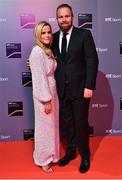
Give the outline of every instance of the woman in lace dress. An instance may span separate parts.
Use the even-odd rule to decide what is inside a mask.
[[[31,70],[32,75],[33,93],[34,106],[35,116],[35,146],[33,155],[35,164],[42,167],[43,170],[47,172],[51,172],[53,171],[51,165],[52,163],[56,163],[59,159],[59,105],[57,92],[56,88],[56,84],[54,76],[54,72],[56,68],[57,64],[52,52],[50,48],[50,46],[52,42],[52,30],[50,24],[44,21],[41,21],[35,26],[34,33],[36,44],[32,49],[29,59],[29,63]]]

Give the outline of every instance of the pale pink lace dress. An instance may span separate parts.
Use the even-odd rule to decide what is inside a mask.
[[[59,105],[56,87],[56,84],[54,76],[54,72],[56,68],[57,64],[55,60],[49,59],[49,58],[40,47],[36,45],[32,50],[29,58],[31,71],[32,75],[33,93],[34,106],[35,116],[35,146],[33,155],[35,164],[41,166],[47,165],[51,162],[57,162],[59,159]],[[50,101],[48,100],[52,100],[52,111],[49,115],[44,112],[44,107],[43,102]]]

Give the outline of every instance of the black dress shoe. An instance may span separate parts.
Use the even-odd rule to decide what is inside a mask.
[[[84,173],[88,171],[90,167],[90,158],[83,158],[80,166],[79,171],[82,173]]]
[[[59,160],[58,164],[59,166],[63,166],[67,165],[70,161],[76,158],[76,155],[72,155],[72,156],[65,155],[64,157]]]

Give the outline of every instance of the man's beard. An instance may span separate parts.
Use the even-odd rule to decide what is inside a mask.
[[[72,24],[71,24],[67,26],[63,26],[59,25],[59,26],[61,30],[61,31],[65,32],[64,31],[68,32],[72,26]]]

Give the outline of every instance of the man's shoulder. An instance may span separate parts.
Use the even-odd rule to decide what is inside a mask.
[[[74,27],[73,31],[75,32],[73,33],[75,36],[85,38],[93,36],[92,35],[91,31],[87,29],[83,28]]]
[[[80,33],[89,33],[91,31],[89,30],[84,28],[74,27],[73,26],[73,30]]]

